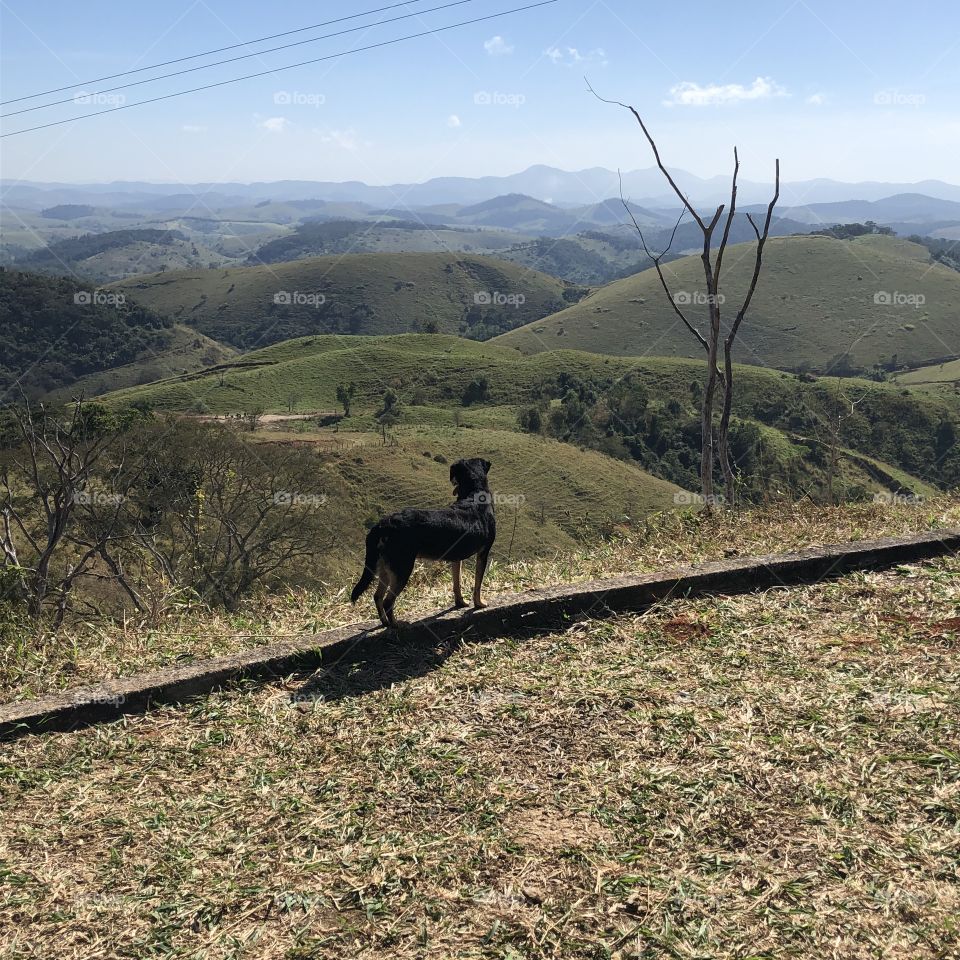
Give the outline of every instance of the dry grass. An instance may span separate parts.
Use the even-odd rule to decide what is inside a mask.
[[[576,623],[556,634],[437,649],[397,648],[383,660],[224,694],[80,732],[26,739],[4,747],[0,786],[7,815],[0,826],[0,954],[10,957],[387,958],[817,957],[955,957],[960,955],[960,559],[741,597],[671,602],[642,615]],[[718,521],[724,538],[695,525],[643,553],[650,566],[678,559],[685,549],[697,557],[874,532],[877,515],[797,515],[796,523]],[[577,576],[615,569],[600,555],[576,567]],[[497,582],[507,589],[528,582],[530,571],[510,569]],[[611,565],[641,555],[625,545],[609,546]],[[550,575],[570,574],[559,560]]]
[[[354,608],[347,597],[359,568],[348,570],[341,583],[331,583],[325,592],[303,591],[268,595],[233,614],[170,604],[152,620],[131,620],[124,623],[80,622],[58,635],[22,636],[0,648],[0,700],[26,699],[48,691],[268,643],[307,631],[316,631],[375,617],[369,594]],[[489,594],[524,590],[532,587],[662,569],[666,566],[800,548],[817,544],[916,532],[939,527],[960,527],[960,497],[955,495],[921,503],[867,504],[829,509],[808,504],[783,505],[737,514],[721,514],[711,519],[696,513],[667,512],[658,515],[610,540],[598,540],[579,553],[534,560],[492,564],[484,587]],[[449,573],[435,564],[420,567],[399,603],[400,616],[409,618],[450,604]],[[510,537],[509,527],[501,531],[502,540]]]

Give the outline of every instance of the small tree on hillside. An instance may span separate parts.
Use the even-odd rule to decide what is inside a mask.
[[[248,429],[252,432],[258,429],[265,414],[265,407],[258,405],[245,411],[243,417]]]
[[[23,601],[29,616],[38,617],[48,609],[54,610],[53,626],[60,627],[75,586],[81,578],[92,576],[101,561],[113,572],[119,585],[134,597],[113,552],[123,536],[123,516],[126,489],[102,490],[104,481],[113,479],[126,453],[124,427],[125,419],[77,398],[68,409],[32,407],[25,402],[0,411],[0,573],[9,591]],[[112,467],[104,469],[104,461],[116,461]]]
[[[648,248],[642,230],[621,190],[621,200],[641,241],[644,251],[653,263],[663,290],[672,308],[688,330],[702,346],[707,356],[707,366],[701,401],[701,490],[707,510],[711,510],[715,502],[713,475],[715,462],[719,459],[728,499],[732,505],[736,499],[736,479],[731,461],[729,435],[733,396],[734,373],[732,359],[733,345],[751,303],[761,272],[763,252],[769,233],[774,208],[779,198],[780,180],[779,159],[775,163],[775,188],[761,229],[749,213],[747,218],[756,236],[754,267],[748,289],[732,321],[724,329],[721,313],[723,299],[720,293],[723,260],[736,210],[739,157],[735,147],[729,208],[722,203],[708,220],[701,216],[684,194],[662,161],[657,145],[637,110],[631,105],[600,97],[588,83],[588,89],[603,102],[615,104],[629,111],[640,127],[652,151],[657,166],[680,201],[682,209],[667,246],[660,254],[654,254]],[[704,270],[706,293],[704,300],[706,326],[702,329],[690,319],[682,308],[685,304],[671,290],[662,268],[663,257],[669,252],[681,222],[688,212],[700,230],[703,238],[701,258]],[[718,385],[722,390],[721,416],[715,441],[714,425]],[[723,218],[719,247],[714,250],[714,235]],[[719,365],[722,350],[723,370]]]
[[[337,401],[343,408],[345,417],[349,417],[352,403],[356,390],[356,386],[354,382],[350,382],[348,385],[338,384],[336,392]]]

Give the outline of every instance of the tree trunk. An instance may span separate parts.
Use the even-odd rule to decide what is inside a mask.
[[[720,464],[724,480],[725,490],[728,505],[732,507],[736,506],[737,497],[736,480],[730,459],[729,450],[729,429],[732,405],[733,389],[732,353],[730,344],[728,340],[724,346],[724,370],[725,374],[723,407],[721,417],[718,440]]]
[[[706,380],[704,390],[701,426],[702,430],[701,457],[701,492],[704,499],[704,508],[708,513],[713,512],[716,503],[713,484],[714,452],[715,448],[713,426],[717,380],[717,338],[710,337]],[[711,324],[715,321],[719,327],[719,315],[715,305],[710,305]]]

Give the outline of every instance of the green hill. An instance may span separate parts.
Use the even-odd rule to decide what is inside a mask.
[[[894,381],[905,386],[943,393],[955,394],[960,392],[960,358],[917,368],[896,376]]]
[[[563,308],[566,286],[556,278],[488,257],[446,253],[378,253],[309,258],[286,263],[212,270],[174,271],[122,281],[110,288],[127,293],[157,312],[240,349],[250,349],[299,336],[318,333],[389,334],[428,329],[482,339],[542,317]]]
[[[143,228],[117,230],[100,233],[91,233],[56,241],[17,259],[16,264],[18,268],[61,275],[79,276],[101,282],[116,280],[135,274],[150,274],[162,270],[194,268],[222,264],[224,257],[192,239],[179,230]]]
[[[18,385],[29,394],[40,394],[75,383],[81,378],[132,363],[146,355],[155,356],[163,353],[173,342],[172,321],[112,291],[99,290],[71,279],[0,268],[0,391],[6,393]]]
[[[66,387],[53,391],[53,396],[61,396],[67,399],[80,393],[87,397],[96,397],[105,393],[187,374],[233,361],[238,352],[227,345],[219,343],[190,328],[177,324],[170,329],[170,335],[160,350],[146,349],[131,362],[83,376]]]
[[[375,417],[388,390],[397,394],[402,412],[397,422],[417,429],[458,422],[468,429],[518,429],[518,416],[535,406],[541,425],[536,431],[642,465],[645,469],[688,489],[695,485],[699,430],[696,391],[702,368],[700,361],[662,358],[617,358],[560,350],[526,357],[499,343],[480,344],[449,336],[406,335],[394,337],[312,337],[278,344],[212,370],[118,392],[107,399],[114,404],[136,403],[168,410],[234,414],[257,408],[273,412],[337,410],[337,385],[354,382],[357,390],[350,419],[342,421],[339,430],[371,433],[381,429]],[[886,384],[850,379],[839,393],[837,380],[812,380],[755,366],[738,370],[737,419],[741,463],[753,474],[755,495],[788,496],[822,488],[831,445],[848,450],[846,487],[866,493],[905,488],[920,493],[926,484],[948,486],[960,481],[960,461],[952,439],[960,433],[959,402]],[[831,432],[842,413],[840,434]],[[851,413],[851,390],[857,403]]]
[[[482,455],[492,461],[491,486],[496,495],[499,532],[492,559],[502,561],[571,550],[585,538],[603,535],[655,512],[674,509],[679,487],[655,477],[633,464],[615,460],[595,451],[578,449],[552,439],[527,435],[508,429],[455,428],[449,420],[446,425],[398,430],[390,445],[382,446],[374,433],[354,440],[325,467],[324,476],[336,476],[329,488],[340,486],[347,507],[330,517],[345,547],[343,569],[353,572],[368,522],[403,505],[448,503],[450,498],[449,463],[462,457]]]
[[[314,256],[356,253],[437,252],[466,251],[494,254],[519,242],[524,236],[500,229],[460,228],[401,219],[397,220],[336,220],[310,221],[299,224],[289,233],[266,242],[248,257],[247,265],[278,263]]]
[[[846,355],[844,372],[890,362],[894,358],[910,366],[960,351],[960,274],[930,260],[929,250],[907,241],[883,236],[866,236],[847,241],[814,235],[770,239],[764,269],[748,318],[739,335],[735,356],[742,363],[793,369],[809,366],[822,372],[836,367],[836,358]],[[649,270],[606,286],[559,313],[503,335],[497,342],[531,353],[567,348],[611,354],[701,357],[703,353],[667,303],[655,271]],[[724,261],[728,320],[739,303],[752,271],[754,244],[731,246]],[[705,291],[701,259],[691,256],[664,265],[673,293],[692,299]],[[690,316],[702,319],[705,308],[687,307]]]

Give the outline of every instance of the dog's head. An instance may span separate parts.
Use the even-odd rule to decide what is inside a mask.
[[[488,492],[487,474],[492,465],[489,461],[479,458],[462,459],[452,464],[450,468],[450,480],[452,484],[455,497],[459,500],[464,500],[474,498],[476,494]]]

